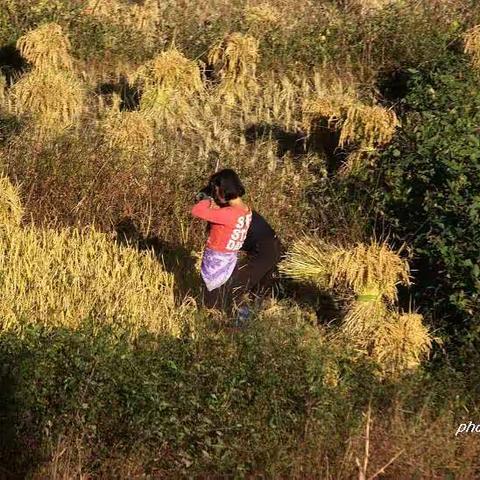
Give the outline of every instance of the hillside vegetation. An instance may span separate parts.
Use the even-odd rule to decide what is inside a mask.
[[[0,0],[0,479],[271,478],[368,479],[479,478],[479,433],[456,434],[460,424],[479,421],[480,232],[480,9],[474,0],[280,0],[260,1]],[[246,185],[247,201],[270,221],[287,247],[273,296],[254,308],[254,318],[244,331],[232,332],[224,315],[203,309],[198,268],[206,232],[189,214],[194,197],[213,170],[235,168]]]

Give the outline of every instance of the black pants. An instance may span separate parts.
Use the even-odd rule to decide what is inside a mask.
[[[204,299],[205,305],[209,308],[217,308],[230,313],[234,305],[241,303],[242,298],[245,294],[252,293],[260,297],[266,294],[273,284],[273,274],[282,255],[282,247],[281,243],[277,237],[272,237],[258,243],[255,253],[249,254],[244,262],[239,262],[236,267],[229,280],[222,286],[209,292],[205,289]]]

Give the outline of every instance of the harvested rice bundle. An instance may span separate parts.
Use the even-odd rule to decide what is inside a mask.
[[[208,61],[220,82],[217,91],[218,95],[225,100],[228,104],[232,104],[237,101],[242,101],[255,94],[259,88],[256,79],[256,71],[259,55],[258,48],[259,50],[258,40],[251,36],[234,33],[227,36],[210,50],[208,54]]]
[[[23,56],[38,69],[60,69],[71,70],[73,63],[70,55],[71,45],[66,35],[64,34],[61,26],[55,23],[48,23],[30,31],[18,39],[17,43],[17,47]]]
[[[339,144],[342,148],[345,144],[355,142],[360,144],[362,148],[371,148],[384,145],[390,142],[395,132],[398,122],[396,115],[392,110],[388,110],[379,106],[353,105],[348,108],[345,120],[342,123]]]
[[[13,85],[10,91],[10,97],[13,111],[17,114],[27,115],[33,119],[38,135],[43,138],[57,135],[61,133],[67,128],[73,125],[83,112],[85,95],[84,86],[71,73],[61,70],[56,71],[49,69],[35,69],[22,77]]]
[[[338,97],[322,98],[307,102],[304,109],[304,122],[307,129],[311,131],[312,125],[326,118],[329,128],[340,130],[339,146],[343,148],[348,144],[357,143],[361,149],[372,149],[386,144],[390,142],[398,125],[398,119],[394,112],[377,105],[371,106],[366,105],[346,95]]]
[[[142,93],[140,104],[140,110],[156,119],[170,124],[180,117],[184,119],[191,111],[191,100],[194,95],[203,93],[203,85],[198,64],[194,61],[190,60],[175,48],[163,52],[137,70],[132,80],[141,89]]]
[[[464,37],[464,48],[465,52],[471,56],[472,60],[472,64],[475,69],[480,71],[480,24],[468,30]]]
[[[432,338],[428,330],[422,322],[423,316],[417,313],[409,313],[401,314],[393,311],[391,317],[380,325],[378,330],[375,334],[372,353],[374,357],[382,367],[385,372],[393,375],[417,368],[421,363],[423,359],[427,358],[432,346]]]
[[[397,283],[409,284],[409,270],[408,263],[391,250],[385,243],[373,242],[369,245],[359,244],[349,249],[327,244],[319,239],[311,238],[306,238],[296,242],[288,253],[280,268],[282,272],[293,278],[312,281],[321,286],[333,289],[343,286],[350,288],[356,295],[375,295],[393,302],[396,298],[396,287]]]
[[[13,185],[8,178],[4,176],[0,176],[0,228],[20,226],[23,214],[23,208],[20,199],[18,188]]]
[[[327,244],[318,239],[306,238],[295,243],[280,266],[281,272],[293,278],[310,281],[323,288],[338,292],[346,288],[355,293],[355,299],[350,302],[340,330],[343,337],[360,350],[372,356],[388,374],[399,372],[418,366],[421,359],[429,353],[432,339],[423,324],[421,315],[411,314],[400,315],[391,308],[397,297],[397,284],[410,284],[408,263],[384,243],[358,244],[349,249]]]

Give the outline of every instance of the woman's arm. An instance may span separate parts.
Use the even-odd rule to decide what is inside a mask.
[[[191,214],[196,217],[207,221],[212,223],[226,225],[230,223],[232,219],[232,215],[230,211],[226,208],[219,208],[213,201],[206,199],[200,201],[194,205],[191,211]]]

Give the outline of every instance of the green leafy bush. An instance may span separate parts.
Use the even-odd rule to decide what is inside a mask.
[[[409,92],[404,101],[405,114],[402,127],[394,143],[383,153],[381,167],[385,190],[381,194],[386,219],[396,237],[412,246],[418,270],[415,274],[419,304],[430,307],[433,316],[442,320],[441,326],[450,327],[450,333],[465,333],[465,326],[474,338],[480,331],[480,138],[480,99],[479,80],[464,58],[451,56],[427,72],[411,70]]]

